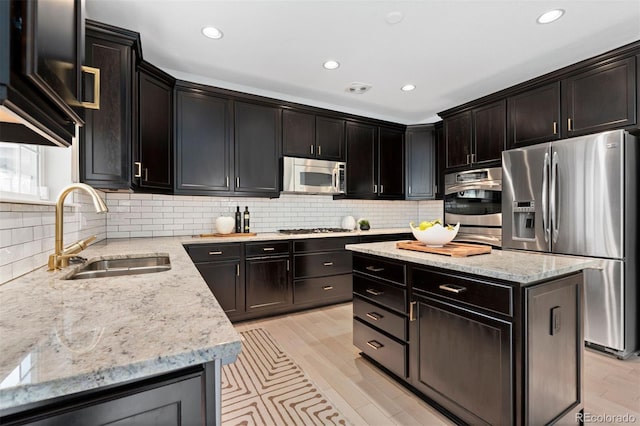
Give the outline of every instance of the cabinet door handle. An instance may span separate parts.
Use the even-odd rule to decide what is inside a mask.
[[[385,346],[379,342],[376,341],[376,340],[372,340],[367,342],[367,345],[376,350],[380,349],[381,348]]]
[[[380,187],[380,193],[381,195],[384,191],[383,184],[381,184]]]
[[[240,186],[240,178],[238,177],[236,177],[236,188],[239,188]]]
[[[366,289],[366,292],[375,296],[379,296],[383,294],[384,292],[373,289]]]
[[[333,262],[325,262],[324,261],[323,266],[333,266]]]
[[[322,287],[324,291],[332,290],[335,287],[328,285],[326,286],[324,286]]]
[[[136,167],[136,171],[134,174],[134,178],[141,178],[142,176],[142,163],[140,162],[134,162],[134,166]]]
[[[290,271],[290,262],[288,259],[286,262],[286,270],[289,271]]]
[[[557,123],[555,120],[553,123],[553,134],[556,135],[557,133]]]
[[[468,153],[466,156],[466,164],[470,164],[470,156]]]
[[[100,69],[83,65],[80,70],[85,73],[94,75],[93,94],[93,102],[85,102],[87,101],[80,102],[80,106],[84,108],[91,109],[100,110]]]
[[[310,154],[312,154],[313,156],[314,152],[314,146],[312,145],[310,145]]]
[[[572,127],[572,119],[570,118],[568,118],[568,131],[572,131],[573,130]]]
[[[373,192],[374,194],[377,193],[377,184],[374,184],[373,187]]]
[[[410,302],[409,309],[409,321],[414,321],[416,320],[415,315],[415,307],[417,304],[416,300],[412,302]]]
[[[228,189],[230,181],[229,176],[226,176],[226,186]]]
[[[236,266],[236,274],[239,278],[240,274],[240,266],[238,263]]]
[[[454,285],[452,284],[443,284],[438,287],[442,290],[458,294],[463,292],[466,291],[466,287]]]
[[[383,316],[375,312],[369,312],[371,313],[366,313],[366,316],[374,321],[377,321],[384,317]]]
[[[367,266],[365,269],[372,272],[379,272],[384,271],[384,268],[380,267],[371,266]]]
[[[144,168],[144,176],[145,174],[144,180],[148,182],[148,168]]]
[[[273,251],[276,249],[273,247],[267,247],[263,248],[263,251],[267,252],[271,251]]]
[[[317,150],[318,155],[322,155],[321,152],[321,147],[319,144]]]
[[[222,255],[223,253],[223,251],[211,251],[207,254],[212,255]]]

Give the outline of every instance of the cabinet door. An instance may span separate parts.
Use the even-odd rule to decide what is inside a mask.
[[[379,129],[378,156],[378,195],[380,198],[393,199],[400,199],[404,197],[404,132],[399,130],[381,127]]]
[[[307,157],[310,158],[316,156],[315,135],[316,130],[315,117],[313,114],[308,114],[296,111],[288,110],[283,110],[282,115],[282,127],[283,149],[283,154],[287,156]]]
[[[99,188],[116,189],[130,188],[131,182],[132,89],[133,59],[131,46],[117,43],[97,37],[92,37],[88,29],[86,40],[86,65],[100,69],[101,89],[100,110],[87,109],[85,113],[85,125],[82,130],[80,148],[80,161],[81,181]]]
[[[345,161],[345,120],[316,116],[316,130],[315,135],[317,156],[322,159],[338,161]]]
[[[509,120],[508,145],[509,149],[559,139],[561,131],[560,112],[560,83],[558,82],[527,91],[509,98],[507,104]]]
[[[139,109],[138,113],[139,137],[138,142],[139,146],[138,159],[139,165],[136,172],[140,172],[138,184],[141,188],[158,189],[172,189],[172,145],[173,101],[172,86],[165,81],[141,69],[139,75]]]
[[[280,154],[281,136],[281,114],[279,109],[272,107],[240,102],[235,102],[235,123],[234,127],[235,139],[235,192],[272,195],[278,194],[280,177],[278,163]]]
[[[212,191],[230,191],[231,172],[230,168],[232,152],[230,136],[230,101],[225,99],[200,93],[178,90],[176,96],[176,124],[177,128],[176,137],[176,192],[183,192],[188,193]]]
[[[474,150],[473,163],[483,163],[501,161],[501,152],[505,149],[506,129],[506,101],[504,100],[492,104],[472,110],[474,131]]]
[[[202,402],[203,398],[203,378],[200,374],[172,383],[131,394],[115,394],[103,401],[83,403],[78,406],[65,410],[62,414],[58,406],[56,410],[57,414],[44,418],[38,415],[38,420],[28,423],[34,426],[79,425],[159,425],[173,426],[205,424]]]
[[[566,120],[568,137],[603,131],[636,124],[636,68],[634,57],[601,66],[594,69],[566,79],[563,83],[563,116]]]
[[[470,163],[471,146],[472,138],[472,125],[471,112],[467,111],[453,116],[444,120],[446,159],[446,168],[464,166]]]
[[[377,192],[376,183],[376,170],[375,165],[377,134],[377,130],[375,126],[368,125],[357,123],[346,123],[347,160],[346,178],[347,182],[347,195],[371,198],[375,197]]]
[[[407,178],[406,199],[433,199],[435,195],[435,184],[436,180],[435,157],[436,152],[435,147],[434,131],[432,127],[422,127],[420,128],[408,129],[406,135],[406,174]]]
[[[225,262],[205,263],[195,264],[198,270],[223,309],[226,314],[239,314],[244,312],[244,292],[241,283],[241,269],[239,260]]]
[[[418,297],[414,311],[416,319],[410,322],[410,379],[413,386],[468,424],[512,424],[514,420],[513,414],[512,375],[511,369],[512,361],[511,345],[512,331],[510,323],[461,309],[424,297]]]
[[[245,282],[246,308],[247,312],[262,310],[266,310],[283,307],[291,304],[292,296],[289,275],[289,262],[288,257],[266,257],[262,258],[250,259],[245,262]]]

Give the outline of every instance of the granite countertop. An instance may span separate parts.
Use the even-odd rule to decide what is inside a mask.
[[[382,242],[378,243],[352,244],[346,246],[346,249],[365,254],[380,256],[412,263],[440,268],[528,285],[588,268],[598,268],[598,260],[573,256],[565,256],[526,252],[494,249],[491,253],[459,258],[441,255],[396,248],[396,242]]]
[[[189,236],[154,238],[113,239],[93,244],[80,254],[90,261],[105,258],[169,254],[171,270],[156,273],[105,278],[65,280],[77,267],[69,266],[62,271],[50,272],[43,267],[0,286],[0,410],[159,374],[218,359],[225,363],[234,362],[241,349],[240,338],[183,247],[188,244],[261,241],[385,234],[408,232],[406,228],[319,234],[286,235],[277,233],[261,233],[255,236],[198,238]]]

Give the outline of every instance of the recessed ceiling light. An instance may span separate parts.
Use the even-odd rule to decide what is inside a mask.
[[[402,21],[403,20],[403,16],[402,12],[396,11],[388,13],[385,17],[385,20],[388,24],[393,25],[398,23]]]
[[[406,92],[411,91],[413,91],[416,87],[415,85],[411,84],[407,84],[403,86],[402,85],[401,90]]]
[[[547,24],[555,21],[562,17],[565,12],[563,9],[554,9],[544,13],[538,17],[537,22],[541,24]]]
[[[327,60],[323,65],[324,68],[329,70],[333,70],[339,68],[340,64],[337,61],[333,60]]]
[[[214,27],[209,26],[202,28],[202,31],[203,35],[209,38],[214,39],[219,39],[223,37],[223,32],[218,29]]]

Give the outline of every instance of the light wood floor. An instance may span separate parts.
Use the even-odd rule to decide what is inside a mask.
[[[337,407],[354,425],[447,425],[454,424],[396,382],[388,377],[358,355],[359,351],[352,343],[352,312],[351,303],[261,320],[240,323],[235,325],[238,331],[259,327],[266,329]],[[640,357],[622,361],[592,351],[585,350],[585,413],[596,415],[635,415],[635,424],[640,424]]]

